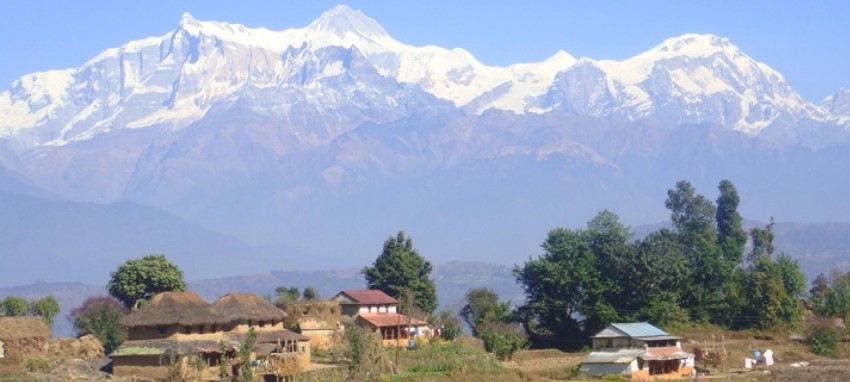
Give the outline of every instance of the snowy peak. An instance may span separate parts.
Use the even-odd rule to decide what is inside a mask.
[[[198,28],[201,26],[200,22],[196,19],[188,12],[184,12],[181,17],[180,22],[179,24],[181,28],[188,27],[194,27]]]
[[[367,16],[359,10],[354,10],[344,5],[338,5],[324,13],[307,27],[308,32],[329,32],[339,37],[343,37],[349,33],[355,34],[370,38],[388,38],[388,36],[380,24]]]
[[[850,117],[850,89],[845,89],[843,88],[834,94],[828,97],[821,103],[821,106],[833,114],[837,116]]]
[[[707,56],[722,51],[731,52],[735,53],[740,51],[737,47],[731,44],[728,39],[709,34],[686,34],[681,36],[668,39],[649,52],[663,55],[692,56]]]

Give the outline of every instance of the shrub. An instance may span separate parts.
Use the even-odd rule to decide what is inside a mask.
[[[23,365],[26,370],[30,372],[44,371],[49,369],[53,366],[49,360],[41,358],[27,358],[23,360]]]
[[[486,350],[493,353],[501,360],[509,360],[516,351],[526,348],[529,344],[526,336],[517,325],[498,323],[491,323],[479,326],[479,337],[483,342]]]
[[[827,320],[818,320],[809,324],[807,338],[808,344],[812,352],[819,355],[828,356],[832,356],[836,349],[839,340],[840,334],[836,328]]]
[[[92,334],[98,338],[103,344],[107,354],[114,350],[126,339],[127,331],[119,322],[128,312],[127,308],[118,300],[109,296],[101,296],[87,298],[80,306],[72,310],[68,318],[72,323],[78,335],[83,336],[88,334]]]

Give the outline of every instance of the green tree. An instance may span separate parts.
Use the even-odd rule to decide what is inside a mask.
[[[103,344],[107,354],[115,349],[126,340],[127,334],[126,328],[121,325],[120,321],[128,312],[127,308],[118,300],[110,296],[97,296],[88,298],[78,307],[73,309],[68,318],[73,324],[75,330],[78,336],[82,336],[90,334],[96,336]]]
[[[1,305],[3,315],[10,316],[23,316],[27,314],[28,304],[25,298],[15,296],[9,296],[2,301],[2,307]]]
[[[542,246],[544,253],[535,259],[530,258],[521,266],[516,266],[513,272],[518,284],[522,285],[527,301],[520,310],[521,319],[526,330],[541,335],[549,335],[557,337],[573,337],[583,335],[585,315],[585,303],[588,299],[587,293],[597,275],[593,254],[584,238],[582,231],[575,231],[564,228],[557,228],[550,231]]]
[[[253,369],[251,365],[251,356],[254,352],[255,345],[257,337],[255,330],[250,328],[245,340],[239,347],[238,352],[242,363],[239,370],[239,380],[243,382],[254,382]]]
[[[296,287],[279,286],[275,290],[277,301],[286,301],[290,302],[293,301],[297,301],[301,295],[300,289]]]
[[[53,326],[54,319],[60,310],[60,306],[57,300],[51,295],[49,295],[42,298],[33,300],[28,305],[28,309],[30,313],[41,318],[49,328]]]
[[[302,298],[305,300],[315,300],[319,298],[319,295],[317,291],[312,287],[306,287],[303,291]]]
[[[830,278],[828,286],[823,293],[822,300],[815,308],[818,313],[823,316],[834,317],[838,317],[844,319],[850,318],[850,272],[844,273],[833,271]]]
[[[437,304],[436,291],[434,283],[429,277],[433,266],[421,256],[413,246],[412,240],[401,231],[394,237],[389,237],[384,243],[383,250],[371,267],[364,267],[362,271],[369,289],[375,289],[380,290],[397,299],[401,299],[403,294],[409,291],[413,296],[413,304],[419,309],[430,314],[435,311]]]
[[[748,256],[750,264],[747,270],[744,288],[745,303],[743,310],[747,316],[757,317],[757,324],[764,328],[780,324],[795,324],[802,320],[802,311],[797,301],[797,296],[802,293],[805,278],[802,274],[797,263],[786,256],[781,255],[781,263],[776,261],[772,257],[774,236],[772,232],[773,221],[763,229],[755,228],[750,231],[753,243],[751,252]]]
[[[763,257],[771,257],[774,251],[773,241],[775,237],[772,230],[774,225],[773,219],[772,217],[770,222],[764,229],[754,228],[749,232],[752,240],[752,249],[747,258],[748,262],[754,262]]]
[[[636,243],[636,256],[629,262],[621,280],[623,291],[620,302],[622,309],[628,312],[636,311],[638,315],[626,318],[630,320],[650,321],[665,328],[689,321],[689,312],[680,306],[690,278],[688,259],[683,255],[675,234],[666,228],[652,233],[642,240]]]
[[[501,302],[497,293],[489,288],[473,288],[467,292],[465,299],[466,303],[462,308],[460,312],[460,316],[469,326],[472,330],[473,335],[478,336],[479,332],[477,329],[484,324],[504,322],[510,321],[510,304],[506,302]]]
[[[717,232],[715,228],[716,208],[712,202],[703,196],[696,194],[692,185],[685,180],[677,182],[675,189],[668,190],[668,197],[664,204],[671,212],[671,218],[683,255],[689,260],[690,272],[690,284],[682,301],[692,315],[704,321],[723,315],[727,315],[735,309],[729,305],[728,293],[732,288],[731,282],[737,262],[727,261],[722,250],[718,245]]]
[[[111,273],[111,278],[107,286],[108,292],[129,308],[136,309],[155,294],[168,291],[186,291],[186,284],[183,278],[183,272],[168,260],[165,255],[149,255],[142,258],[129,260],[123,264],[115,271]]]
[[[740,200],[734,185],[728,180],[723,179],[718,186],[720,193],[716,201],[717,205],[716,217],[718,236],[718,243],[721,247],[726,261],[737,264],[741,262],[747,238],[747,234],[742,225],[742,219],[737,210]]]
[[[780,269],[781,270],[783,283],[786,291],[790,296],[796,299],[803,297],[806,285],[806,275],[803,273],[797,260],[790,257],[784,253],[780,253],[780,255],[776,258],[776,262]]]

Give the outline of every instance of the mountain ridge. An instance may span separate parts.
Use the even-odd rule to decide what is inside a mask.
[[[446,49],[434,46],[416,47],[403,44],[390,37],[375,20],[342,4],[327,11],[305,28],[276,31],[220,22],[198,21],[187,13],[182,16],[178,28],[162,36],[137,40],[104,52],[78,68],[30,74],[13,83],[12,88],[0,94],[0,110],[11,117],[0,123],[0,134],[15,143],[19,152],[35,145],[62,145],[114,129],[151,127],[164,124],[178,129],[202,118],[212,104],[228,99],[242,86],[285,87],[295,73],[286,71],[288,66],[298,67],[298,62],[276,56],[293,50],[311,54],[329,46],[357,50],[380,76],[393,78],[400,84],[416,85],[423,91],[479,115],[491,107],[520,113],[542,113],[558,107],[582,115],[633,120],[651,116],[673,124],[713,122],[753,135],[775,124],[782,128],[809,120],[847,129],[847,121],[830,115],[829,110],[802,100],[775,70],[746,56],[727,39],[711,35],[687,34],[669,39],[643,53],[622,61],[577,59],[562,50],[542,62],[497,67],[484,65],[463,49]],[[325,78],[340,75],[346,68],[332,61],[323,64]],[[594,80],[599,88],[576,94],[570,90]],[[646,84],[648,77],[666,76],[671,88],[658,87],[656,80]],[[686,113],[679,117],[672,107],[660,106],[671,102]],[[716,110],[707,114],[705,108],[710,102]],[[695,103],[704,110],[697,112],[690,105]],[[694,66],[693,60],[711,60]],[[579,76],[573,81],[563,76]],[[246,63],[239,57],[251,57]]]

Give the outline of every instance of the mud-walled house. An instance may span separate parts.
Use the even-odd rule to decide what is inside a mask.
[[[392,347],[397,346],[408,346],[409,340],[419,336],[427,337],[430,332],[427,322],[403,315],[399,311],[397,300],[378,290],[345,290],[338,293],[334,298],[340,306],[343,314],[349,316],[354,322],[360,326],[369,328],[381,336],[384,346]]]
[[[680,337],[673,336],[650,324],[645,323],[613,323],[591,338],[593,342],[593,351],[581,361],[581,371],[589,375],[618,374],[638,380],[680,378],[690,376],[694,371],[694,355],[682,350]]]
[[[122,319],[121,323],[128,328],[128,339],[110,355],[113,361],[113,373],[117,376],[135,376],[164,380],[177,369],[184,379],[199,380],[218,380],[222,370],[234,377],[243,361],[237,355],[237,351],[252,328],[256,334],[257,340],[250,361],[259,367],[256,374],[276,374],[268,359],[276,360],[275,365],[285,364],[288,375],[298,372],[305,364],[309,364],[309,343],[307,338],[282,329],[282,323],[285,313],[255,295],[234,294],[223,296],[214,305],[209,304],[193,292],[165,292],[155,296],[146,304]],[[280,356],[283,352],[290,355]]]

